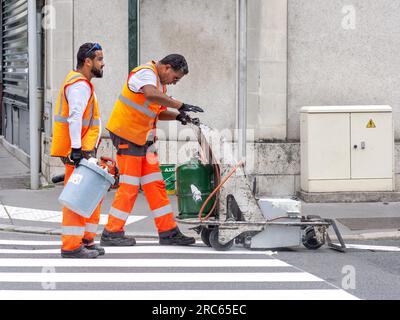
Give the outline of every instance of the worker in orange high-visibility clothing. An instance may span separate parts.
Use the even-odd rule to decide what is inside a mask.
[[[127,219],[132,210],[141,184],[150,207],[159,235],[159,243],[165,245],[189,245],[195,243],[195,239],[182,234],[176,224],[157,158],[157,154],[153,144],[155,140],[155,130],[157,120],[176,120],[184,124],[198,120],[190,117],[186,112],[203,112],[202,108],[182,103],[166,95],[166,85],[175,84],[188,72],[188,66],[184,57],[177,54],[172,54],[157,62],[151,61],[132,70],[115,105],[107,126],[113,143],[117,150],[117,159],[120,175],[120,186],[116,194],[109,213],[108,222],[103,231],[100,244],[104,246],[133,246],[136,242],[134,238],[125,236],[124,227]],[[167,107],[176,109],[180,112],[167,111]]]
[[[91,79],[96,78],[102,78],[104,65],[103,53],[100,45],[96,43],[86,43],[81,46],[77,54],[77,69],[69,73],[64,82],[59,93],[57,105],[55,109],[51,156],[60,157],[65,165],[65,185],[82,158],[94,157],[100,140],[101,132],[101,122],[97,99]],[[63,214],[62,227],[62,242],[61,255],[65,258],[94,258],[105,253],[104,249],[94,243],[100,216],[100,204],[95,210],[91,217],[87,219],[65,207],[61,210]]]

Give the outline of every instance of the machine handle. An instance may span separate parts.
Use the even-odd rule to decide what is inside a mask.
[[[62,175],[59,175],[52,177],[52,182],[55,184],[59,183],[64,181],[65,177],[65,174],[60,174]]]

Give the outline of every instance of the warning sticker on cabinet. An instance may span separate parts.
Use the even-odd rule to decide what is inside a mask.
[[[373,120],[371,119],[370,119],[367,125],[367,128],[376,128],[376,126]]]

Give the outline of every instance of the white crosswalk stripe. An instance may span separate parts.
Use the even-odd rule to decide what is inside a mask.
[[[313,299],[326,300],[339,299],[358,299],[352,295],[326,282],[321,278],[300,270],[279,259],[275,259],[270,251],[252,251],[237,247],[228,252],[219,252],[200,244],[191,247],[159,246],[156,241],[139,241],[135,247],[106,247],[106,256],[95,259],[64,259],[60,257],[59,241],[17,240],[0,240],[0,300],[59,300],[84,299],[89,296],[94,296],[98,299],[141,300],[173,299],[178,300],[215,300],[228,299],[235,300]]]
[[[84,290],[80,291],[73,291],[73,300],[85,300],[89,297],[95,297],[99,300],[171,300],[245,300],[342,300],[353,300],[355,297],[342,290],[332,290],[327,290],[193,290],[189,291],[181,290],[142,290],[134,291],[130,290],[118,291],[113,290],[93,291]],[[7,291],[0,290],[0,300],[32,300],[33,298],[39,300],[71,300],[71,291],[52,290],[32,291],[13,290]]]
[[[324,281],[310,274],[301,272],[291,273],[286,273],[281,273],[192,273],[10,273],[0,274],[0,282],[86,282],[116,282],[120,283],[125,282],[190,282],[273,282],[279,281],[280,282],[295,281],[299,282],[308,281]]]
[[[229,253],[225,252],[215,251],[214,250],[204,246],[177,247],[175,246],[157,246],[145,246],[123,247],[109,247],[105,248],[106,253],[117,254],[132,254],[147,253],[164,254],[168,253],[172,254],[176,253],[193,254],[201,255],[204,254],[227,255],[225,254],[238,255],[260,255],[260,252],[256,252],[247,250],[238,250],[232,249]],[[60,251],[60,249],[0,249],[0,254],[58,254]],[[272,254],[271,250],[264,253],[267,254]]]
[[[11,266],[28,267],[289,267],[288,263],[275,259],[207,259],[96,259],[92,260],[82,259],[25,259],[0,259],[0,267],[13,267]]]
[[[41,222],[48,222],[61,224],[62,220],[62,212],[58,211],[38,209],[27,208],[8,206],[4,206],[0,205],[0,218],[9,219],[10,215],[13,220],[23,220]],[[130,215],[126,221],[125,225],[135,223],[147,218],[147,216]],[[103,225],[107,224],[108,218],[108,214],[101,214],[100,217],[99,225]]]

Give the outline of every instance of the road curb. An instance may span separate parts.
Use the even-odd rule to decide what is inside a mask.
[[[48,235],[61,235],[61,229],[57,228],[58,229],[51,228],[39,227],[23,226],[19,226],[0,224],[0,231],[37,234]],[[400,231],[380,232],[368,233],[349,235],[342,235],[342,237],[345,241],[354,240],[400,240]],[[129,232],[125,232],[127,236],[133,236],[137,238],[158,239],[158,235],[154,234],[141,234]],[[337,238],[335,236],[331,236],[332,241],[337,241]],[[195,237],[196,239],[200,239],[200,237]],[[101,234],[101,230],[97,234]]]

